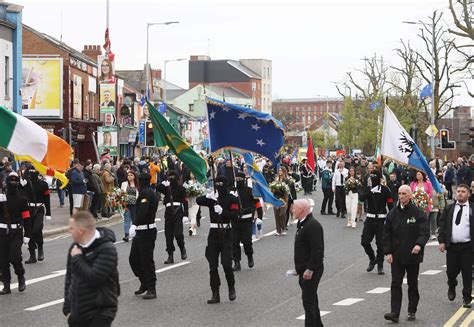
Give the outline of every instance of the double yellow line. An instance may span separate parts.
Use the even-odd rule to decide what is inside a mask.
[[[460,307],[454,314],[444,325],[444,327],[453,327],[458,321],[462,317],[466,314],[465,313],[469,311],[469,313],[464,320],[460,323],[459,327],[467,327],[472,325],[470,324],[474,322],[474,311],[471,310],[473,309],[468,308]]]

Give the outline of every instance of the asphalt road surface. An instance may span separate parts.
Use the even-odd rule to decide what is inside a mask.
[[[291,225],[287,236],[274,236],[274,226],[273,209],[266,213],[264,223],[264,237],[254,243],[255,268],[249,269],[244,254],[242,262],[242,271],[236,273],[237,300],[231,303],[228,299],[224,274],[220,266],[221,288],[221,304],[209,305],[205,302],[210,296],[208,265],[204,255],[209,219],[204,219],[196,237],[184,236],[189,259],[183,262],[175,255],[175,265],[163,265],[166,255],[162,220],[157,221],[159,231],[155,251],[155,260],[157,272],[157,299],[146,301],[132,293],[140,286],[129,267],[128,258],[131,244],[122,242],[123,230],[121,223],[110,226],[116,233],[121,287],[118,313],[113,326],[303,326],[304,312],[301,301],[301,293],[296,276],[286,277],[286,271],[293,268],[293,244],[296,225]],[[327,326],[383,326],[392,324],[383,320],[383,314],[390,310],[390,267],[385,263],[386,276],[365,272],[368,260],[360,244],[362,224],[353,229],[345,227],[345,220],[334,216],[320,216],[321,190],[312,193],[316,206],[314,212],[323,225],[325,242],[325,269],[318,291],[323,323]],[[72,239],[65,234],[53,237],[45,243],[45,261],[31,266],[26,264],[27,290],[23,293],[18,293],[16,283],[11,295],[0,297],[0,326],[62,326],[66,324],[62,309],[66,254]],[[415,322],[406,322],[407,291],[405,286],[400,326],[465,326],[474,325],[474,313],[469,309],[461,309],[460,286],[457,290],[458,296],[454,302],[449,302],[446,295],[445,257],[437,249],[437,242],[431,242],[425,252],[425,259],[420,268],[419,286],[421,298]],[[163,219],[163,210],[159,209],[157,219]],[[209,216],[205,208],[202,215]],[[24,247],[24,258],[28,256]]]

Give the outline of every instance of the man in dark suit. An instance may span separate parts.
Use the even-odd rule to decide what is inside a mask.
[[[430,236],[428,220],[424,212],[411,201],[412,195],[411,188],[407,185],[401,185],[398,191],[399,201],[396,207],[388,213],[384,226],[383,233],[383,241],[384,253],[387,257],[387,262],[391,265],[392,271],[391,294],[391,312],[384,315],[386,320],[390,320],[394,322],[398,322],[401,308],[402,296],[402,284],[405,273],[407,273],[408,293],[409,302],[408,305],[408,320],[413,322],[416,318],[417,305],[419,301],[418,282],[419,267],[423,259],[423,249]]]
[[[292,212],[294,217],[298,220],[297,229],[295,240],[294,253],[295,270],[299,278],[299,284],[302,290],[302,299],[305,312],[305,326],[323,326],[320,315],[317,292],[318,286],[324,269],[323,265],[324,251],[323,229],[321,225],[317,220],[313,218],[310,205],[306,199],[294,200]]]
[[[457,284],[457,276],[461,271],[463,282],[463,307],[470,308],[472,299],[472,257],[474,249],[474,218],[472,211],[474,207],[474,203],[468,201],[470,194],[469,186],[465,184],[459,184],[457,188],[456,202],[446,206],[440,218],[438,239],[439,243],[439,250],[442,252],[447,251],[446,259],[447,263],[448,291],[448,300],[453,301],[456,295],[455,289]]]

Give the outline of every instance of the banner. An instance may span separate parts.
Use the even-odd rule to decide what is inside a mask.
[[[98,76],[99,83],[109,83],[113,84],[115,83],[115,79],[114,74],[115,76],[114,67],[114,61],[111,61],[109,57],[106,55],[102,55],[104,56],[98,56],[99,69]]]
[[[80,119],[82,119],[82,80],[81,76],[75,75],[73,75],[73,118]]]
[[[98,126],[97,139],[98,150],[99,154],[103,153],[105,149],[110,149],[110,156],[116,156],[118,151],[118,126]]]
[[[22,98],[22,115],[26,117],[34,117],[63,118],[63,77],[63,58],[22,58],[22,86],[21,90]]]
[[[110,113],[115,114],[115,100],[116,96],[115,89],[115,84],[100,84],[100,100],[99,98],[100,106],[100,114]]]

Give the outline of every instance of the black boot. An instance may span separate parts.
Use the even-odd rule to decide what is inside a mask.
[[[125,233],[125,235],[123,239],[121,239],[125,242],[129,242],[129,234],[127,233]]]
[[[240,261],[234,260],[234,266],[232,268],[233,271],[240,271],[241,269]]]
[[[212,297],[206,302],[209,304],[213,304],[220,303],[220,298],[219,291],[217,290],[212,292]]]
[[[380,263],[379,261],[378,266],[378,275],[385,275],[385,273],[383,269],[383,262]]]
[[[18,288],[19,292],[23,292],[26,288],[26,283],[25,278],[22,274],[22,276],[18,276]]]
[[[42,245],[41,248],[39,245],[38,250],[38,261],[43,261],[44,259],[44,253]]]
[[[374,268],[377,262],[376,260],[370,260],[369,264],[366,270],[368,271],[366,272],[371,272]]]
[[[186,248],[185,250],[184,246],[181,250],[181,258],[182,260],[186,260],[187,258]]]
[[[249,268],[253,268],[254,266],[254,264],[253,255],[249,255],[248,258],[248,264]]]
[[[0,295],[2,295],[11,294],[10,283],[4,282],[4,287],[2,291],[0,291]]]
[[[139,289],[133,293],[136,295],[140,295],[146,292],[147,291],[147,287],[143,284],[141,284]]]
[[[152,289],[154,290],[148,290],[146,294],[143,297],[143,299],[153,299],[157,298],[156,291],[156,290]]]
[[[236,295],[235,286],[229,286],[229,299],[230,301],[234,301],[236,299]]]
[[[24,264],[32,264],[37,262],[35,250],[33,249],[31,250],[29,250],[30,256],[30,258],[24,262],[26,263]]]
[[[169,252],[168,255],[169,253],[168,259],[163,263],[166,264],[172,264],[174,263],[173,252]]]

